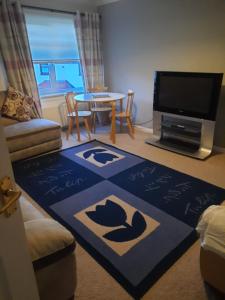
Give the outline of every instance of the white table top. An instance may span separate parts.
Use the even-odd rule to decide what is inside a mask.
[[[76,101],[83,102],[92,102],[90,101],[98,102],[102,102],[100,103],[107,102],[116,101],[122,99],[126,97],[126,95],[125,94],[117,93],[106,92],[102,92],[100,93],[89,93],[76,95],[74,98]]]

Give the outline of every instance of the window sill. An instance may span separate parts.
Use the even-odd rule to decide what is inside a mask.
[[[40,98],[42,102],[47,101],[54,101],[56,97],[57,98],[63,98],[61,97],[65,98],[66,92],[59,94],[53,94],[42,96],[40,96]],[[86,92],[84,91],[85,92],[77,93],[76,92],[76,96],[78,94],[82,94]]]

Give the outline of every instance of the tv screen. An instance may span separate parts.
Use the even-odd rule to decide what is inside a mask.
[[[211,120],[215,120],[223,74],[221,73],[202,73],[180,72],[157,71],[155,79],[154,100],[154,110],[183,115]]]

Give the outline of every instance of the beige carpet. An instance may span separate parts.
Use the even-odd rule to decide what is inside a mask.
[[[196,160],[154,147],[147,144],[143,141],[150,135],[139,130],[136,130],[135,140],[133,140],[126,134],[117,134],[116,146],[122,149],[159,163],[198,178],[219,186],[225,188],[225,154],[215,154],[205,161]],[[197,241],[149,290],[142,299],[149,300],[208,300],[201,277],[199,267],[199,241]],[[132,298],[91,256],[83,249],[78,244],[76,249],[77,269],[77,278],[76,299],[81,300],[127,300]],[[110,143],[109,136],[105,131],[98,129],[97,134],[92,137],[104,142]],[[65,141],[65,136],[63,133],[63,147],[66,148],[78,144],[74,136],[70,137],[69,141]],[[82,142],[87,141],[86,137],[82,134]]]

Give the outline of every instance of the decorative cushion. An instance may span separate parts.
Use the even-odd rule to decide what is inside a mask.
[[[32,107],[34,102],[33,98],[27,95],[26,95],[22,92],[17,90],[12,87],[9,87],[8,90],[6,99],[2,107],[1,111],[2,115],[6,116],[19,121],[27,121],[31,119],[32,113]]]

